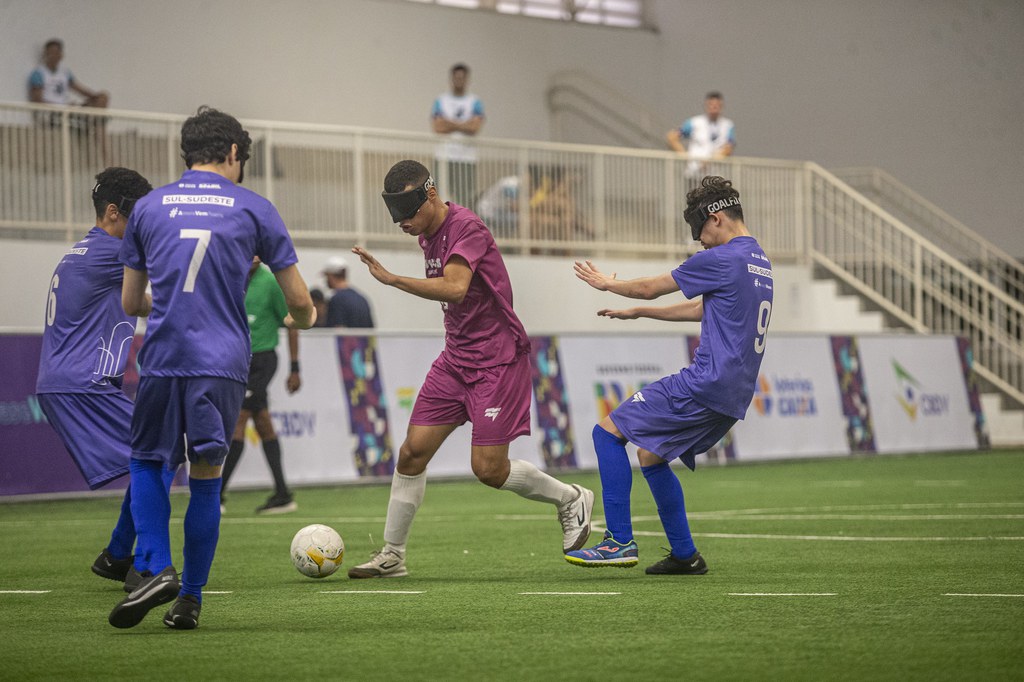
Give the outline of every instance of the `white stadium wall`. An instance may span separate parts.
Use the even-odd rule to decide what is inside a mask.
[[[1024,128],[1019,122],[1024,93],[1019,83],[1024,67],[1024,3],[1001,0],[899,0],[870,3],[839,0],[719,0],[707,3],[646,0],[647,11],[658,32],[576,25],[392,0],[243,0],[140,2],[133,0],[0,0],[0,101],[24,101],[28,76],[46,38],[64,38],[66,63],[86,86],[110,90],[116,108],[183,114],[210,103],[243,118],[341,124],[426,132],[431,101],[447,87],[447,69],[461,61],[473,67],[471,87],[484,101],[487,117],[483,136],[548,141],[553,133],[545,93],[553,74],[571,69],[595,76],[662,120],[666,127],[700,111],[703,94],[712,88],[725,93],[726,114],[737,122],[738,155],[811,160],[828,167],[879,165],[1013,255],[1024,256],[1024,232],[1016,228],[1016,217],[1024,212]],[[605,143],[609,140],[574,138],[570,129],[568,141]]]

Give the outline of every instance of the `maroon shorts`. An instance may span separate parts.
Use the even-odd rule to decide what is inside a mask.
[[[518,437],[530,434],[530,412],[532,392],[530,354],[523,354],[511,363],[487,368],[467,369],[450,364],[442,353],[434,362],[425,379],[416,400],[409,424],[425,426],[460,424],[470,421],[473,425],[472,445],[505,445]]]

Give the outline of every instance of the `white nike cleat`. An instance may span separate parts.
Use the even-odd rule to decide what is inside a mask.
[[[393,549],[386,547],[380,550],[374,551],[369,561],[349,569],[348,574],[351,579],[404,577],[408,575],[403,555]]]
[[[579,491],[578,495],[570,502],[558,508],[558,515],[563,531],[563,554],[582,548],[587,541],[591,530],[591,520],[594,501],[594,493],[590,490],[576,484],[572,484],[573,488]]]

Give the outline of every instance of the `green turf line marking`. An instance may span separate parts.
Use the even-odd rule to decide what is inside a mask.
[[[946,593],[942,596],[961,597],[985,597],[1008,598],[1024,598],[1024,594],[982,594],[960,593]]]

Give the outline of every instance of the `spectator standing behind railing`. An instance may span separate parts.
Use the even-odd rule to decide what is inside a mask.
[[[452,200],[457,204],[472,208],[476,193],[476,151],[472,145],[465,142],[465,138],[474,136],[479,132],[484,122],[484,111],[482,102],[477,96],[467,91],[469,79],[469,67],[459,62],[452,67],[450,73],[451,90],[438,96],[434,102],[431,113],[433,132],[449,136],[449,140],[438,147],[436,154],[438,161],[447,162],[448,179]]]
[[[721,92],[711,91],[704,98],[704,114],[692,117],[683,122],[679,127],[669,131],[666,136],[668,144],[673,150],[684,154],[691,160],[687,167],[687,177],[698,178],[704,174],[707,160],[722,159],[732,154],[736,144],[734,122],[722,116],[723,98]],[[682,140],[686,140],[687,146],[683,144]]]

